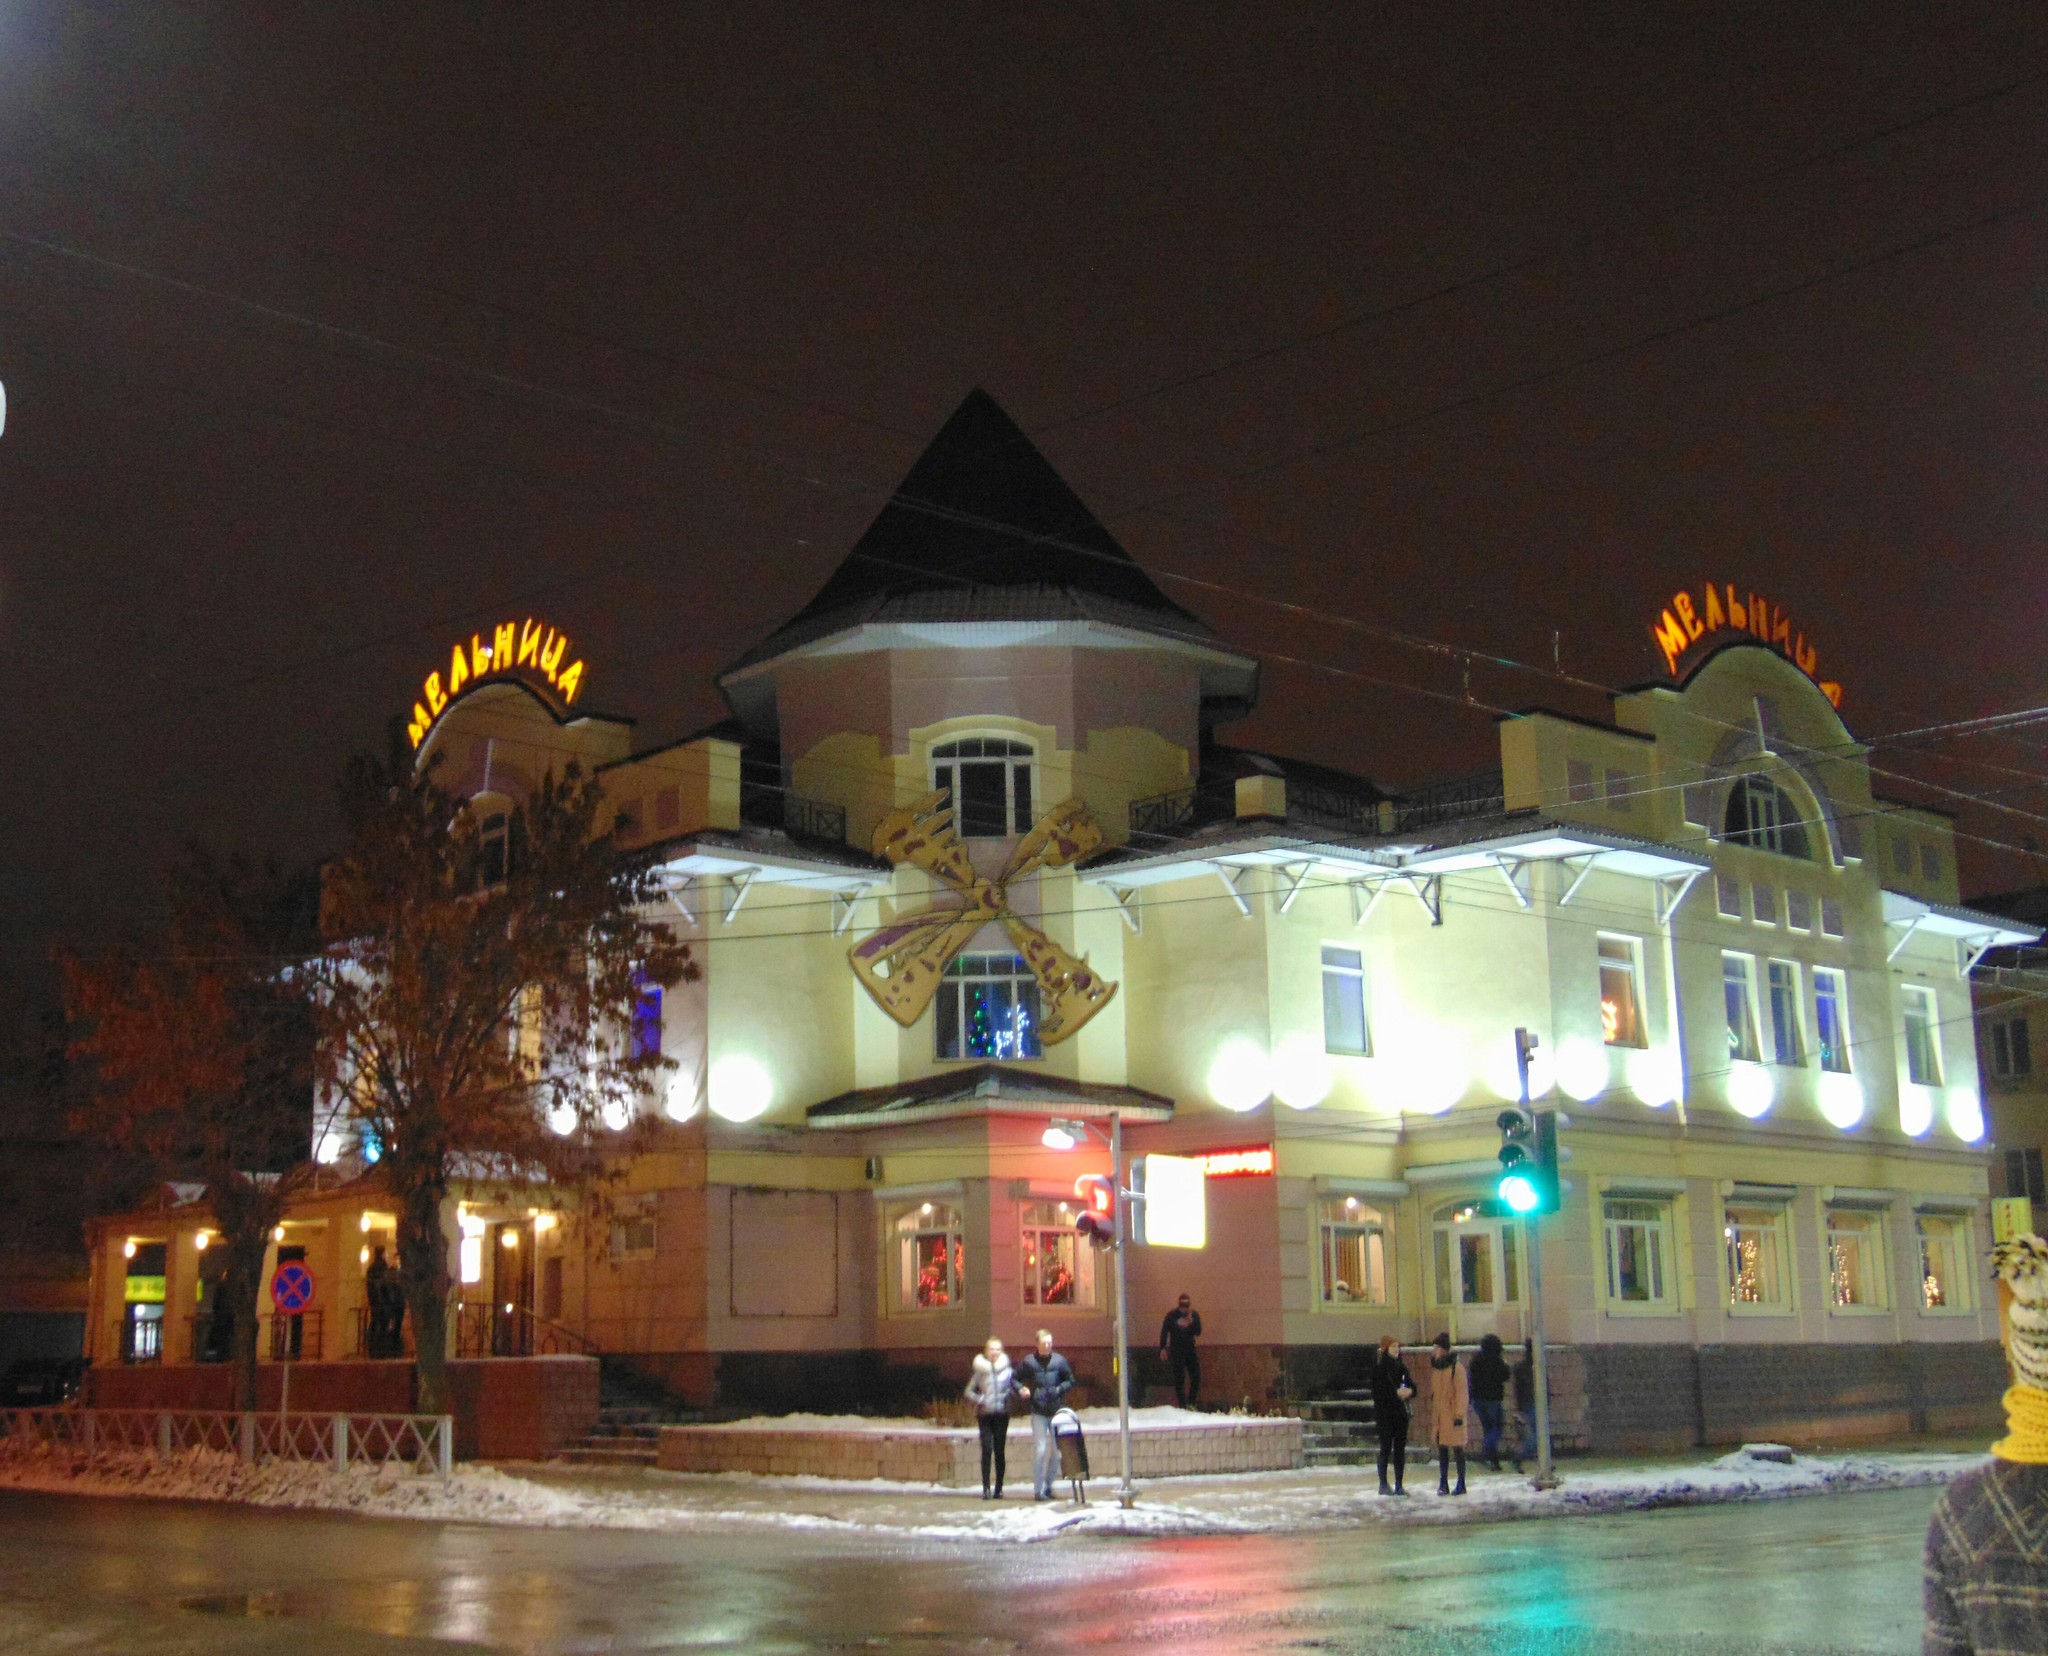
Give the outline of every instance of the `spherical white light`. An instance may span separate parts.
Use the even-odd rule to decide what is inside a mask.
[[[629,1125],[632,1118],[632,1111],[629,1103],[623,1099],[613,1098],[605,1101],[601,1110],[601,1117],[606,1128],[613,1131],[623,1130]]]
[[[1272,1067],[1273,1093],[1282,1103],[1299,1111],[1314,1108],[1328,1097],[1334,1082],[1332,1068],[1320,1039],[1298,1034],[1284,1038],[1275,1053]]]
[[[1680,1095],[1682,1079],[1681,1068],[1675,1054],[1666,1049],[1641,1049],[1629,1051],[1624,1063],[1628,1088],[1642,1103],[1653,1108],[1661,1108],[1673,1104]]]
[[[711,1111],[723,1119],[736,1123],[751,1121],[766,1113],[774,1100],[773,1083],[766,1069],[751,1057],[735,1054],[720,1059],[711,1069],[709,1080],[709,1102]]]
[[[1865,1102],[1862,1086],[1852,1075],[1831,1071],[1821,1073],[1817,1088],[1818,1107],[1824,1119],[1838,1129],[1847,1130],[1855,1126],[1864,1116]]]
[[[1930,1089],[1916,1084],[1906,1084],[1900,1088],[1899,1118],[1901,1131],[1915,1138],[1923,1135],[1932,1127],[1934,1116],[1934,1097]]]
[[[1208,1072],[1208,1088],[1213,1098],[1223,1107],[1241,1113],[1256,1109],[1271,1093],[1268,1056],[1257,1043],[1245,1038],[1235,1038],[1224,1043],[1214,1056]]]
[[[1950,1129],[1965,1142],[1976,1143],[1985,1136],[1985,1124],[1981,1101],[1973,1089],[1955,1087],[1948,1095],[1946,1115]]]
[[[567,1137],[575,1132],[578,1120],[576,1111],[568,1105],[558,1105],[547,1112],[547,1125],[557,1135]]]
[[[1727,1080],[1727,1098],[1731,1107],[1747,1118],[1756,1119],[1768,1112],[1774,1102],[1775,1084],[1770,1071],[1760,1064],[1738,1063],[1731,1067]]]
[[[1572,1036],[1561,1041],[1556,1063],[1556,1082],[1559,1090],[1580,1103],[1590,1101],[1606,1091],[1609,1083],[1608,1048],[1581,1036]]]
[[[340,1134],[330,1129],[322,1132],[315,1150],[315,1160],[322,1165],[331,1165],[339,1161],[343,1148],[343,1141]]]
[[[665,1114],[674,1121],[684,1122],[694,1118],[698,1105],[698,1096],[694,1082],[679,1068],[670,1075],[666,1086],[663,1109]]]

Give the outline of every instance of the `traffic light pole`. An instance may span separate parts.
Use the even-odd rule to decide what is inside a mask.
[[[1110,1111],[1112,1174],[1117,1194],[1117,1220],[1114,1254],[1116,1308],[1114,1324],[1115,1349],[1113,1358],[1117,1379],[1119,1422],[1120,1480],[1117,1492],[1118,1505],[1127,1510],[1134,1507],[1136,1493],[1132,1478],[1128,1360],[1130,1349],[1128,1334],[1126,1253],[1132,1224],[1119,1111]]]
[[[1554,1473],[1548,1395],[1544,1300],[1541,1261],[1540,1215],[1531,1213],[1525,1222],[1525,1237],[1531,1304],[1532,1398],[1537,1447],[1537,1469],[1532,1486],[1542,1491],[1556,1487],[1558,1481]],[[1535,1041],[1526,1030],[1516,1030],[1521,1106],[1525,1116],[1530,1114],[1529,1079],[1529,1055]]]

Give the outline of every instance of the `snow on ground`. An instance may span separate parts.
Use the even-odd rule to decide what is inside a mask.
[[[858,1435],[961,1431],[972,1437],[973,1427],[950,1427],[926,1418],[796,1413],[782,1416],[754,1417],[716,1423],[717,1430],[833,1432]],[[1131,1409],[1132,1429],[1168,1427],[1225,1427],[1251,1423],[1264,1417],[1207,1413],[1166,1405]],[[1094,1407],[1075,1410],[1085,1429],[1114,1432],[1118,1428],[1119,1415],[1115,1408]]]
[[[698,1476],[625,1469],[462,1466],[447,1480],[408,1471],[355,1468],[340,1476],[318,1464],[246,1466],[222,1452],[190,1451],[161,1462],[143,1450],[106,1453],[89,1462],[75,1451],[0,1446],[0,1487],[99,1495],[231,1501],[270,1507],[324,1508],[386,1518],[683,1532],[742,1528],[1015,1543],[1073,1535],[1196,1536],[1400,1524],[1454,1524],[1940,1484],[1982,1462],[1974,1453],[1892,1452],[1795,1457],[1788,1465],[1737,1453],[1702,1462],[1563,1467],[1560,1488],[1537,1492],[1524,1477],[1474,1471],[1466,1498],[1439,1497],[1421,1465],[1411,1468],[1409,1496],[1380,1498],[1371,1469],[1339,1468],[1144,1481],[1133,1511],[1117,1507],[1110,1477],[1089,1483],[1090,1503],[1034,1502],[1013,1489],[1000,1504],[982,1502],[976,1492],[897,1483],[725,1474]]]

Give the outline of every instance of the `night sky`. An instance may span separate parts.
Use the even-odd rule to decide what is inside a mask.
[[[1493,762],[1492,707],[1602,708],[1583,683],[1636,683],[1659,667],[1646,627],[1674,589],[1714,577],[1772,595],[1805,625],[1863,737],[2040,704],[2048,345],[2048,7],[2018,5],[1204,6],[202,6],[0,2],[0,659],[8,808],[0,814],[0,944],[14,960],[133,919],[152,874],[185,837],[299,859],[332,849],[334,779],[473,626],[531,609],[569,629],[591,665],[584,706],[637,714],[648,742],[718,717],[711,676],[811,597],[963,394],[986,386],[1174,599],[1268,661],[1262,709],[1228,737],[1405,783]],[[1887,769],[2027,812],[1970,808],[1963,829],[2015,847],[2048,835],[2040,738],[2021,734],[1880,745]],[[2033,879],[2027,858],[1975,848],[1965,872],[1979,888]],[[1479,667],[1401,641],[1424,638],[1527,664]]]

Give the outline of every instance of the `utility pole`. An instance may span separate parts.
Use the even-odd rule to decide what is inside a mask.
[[[1558,1481],[1554,1473],[1549,1414],[1544,1302],[1541,1266],[1540,1214],[1532,1211],[1525,1220],[1525,1242],[1531,1306],[1532,1383],[1535,1433],[1537,1437],[1537,1470],[1532,1484],[1539,1491],[1556,1487]],[[1539,1039],[1524,1027],[1515,1031],[1521,1107],[1525,1117],[1530,1116],[1530,1059]]]
[[[1120,1481],[1116,1496],[1121,1507],[1127,1510],[1134,1507],[1136,1493],[1132,1478],[1128,1360],[1129,1355],[1126,1256],[1134,1215],[1123,1150],[1120,1111],[1111,1110],[1112,1179],[1117,1193],[1118,1220],[1115,1232],[1114,1263],[1116,1306],[1114,1325],[1115,1350],[1113,1358],[1117,1379],[1119,1422]]]

